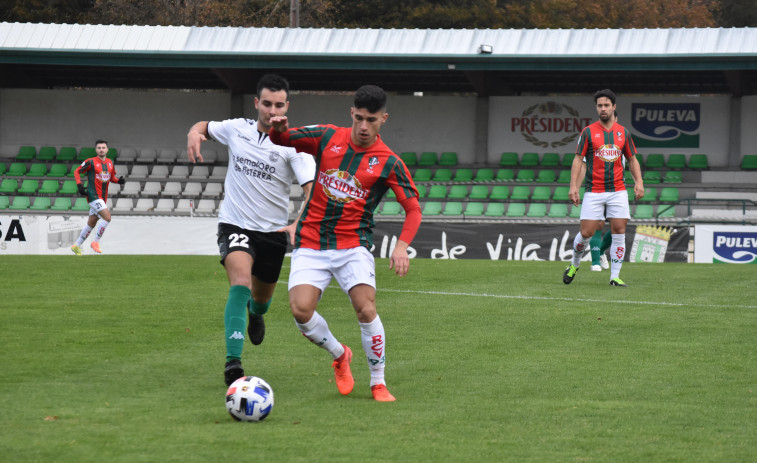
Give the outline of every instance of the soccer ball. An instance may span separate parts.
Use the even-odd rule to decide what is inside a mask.
[[[237,379],[228,389],[226,395],[226,407],[232,417],[239,421],[261,421],[269,415],[273,407],[274,401],[274,396],[273,391],[269,384],[264,380],[258,377],[252,376],[248,376]]]

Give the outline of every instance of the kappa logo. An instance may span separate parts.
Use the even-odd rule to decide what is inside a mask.
[[[229,339],[244,340],[244,335],[239,331],[234,331],[229,337]]]

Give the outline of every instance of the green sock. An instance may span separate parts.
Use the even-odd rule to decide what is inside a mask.
[[[590,241],[590,250],[592,262],[592,265],[600,265],[599,258],[600,260],[600,248],[601,230],[597,230],[593,236]]]
[[[245,312],[247,302],[250,298],[251,292],[249,288],[239,285],[235,285],[230,288],[224,314],[226,347],[226,361],[237,359],[241,360],[241,356],[244,344],[247,319]]]
[[[610,231],[606,232],[605,232],[602,238],[601,245],[599,249],[601,254],[605,253],[607,249],[609,249],[611,245],[612,241],[612,234]]]
[[[264,315],[268,310],[271,304],[272,298],[268,300],[268,301],[264,303],[260,303],[256,302],[251,298],[247,303],[248,309],[251,314],[260,315]]]

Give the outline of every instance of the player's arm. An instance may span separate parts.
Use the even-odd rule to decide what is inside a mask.
[[[118,184],[123,186],[125,183],[125,179],[122,175],[119,179],[117,176],[116,170],[114,165],[113,167],[110,178],[110,183],[118,183]]]
[[[86,190],[82,183],[81,173],[86,172],[89,168],[89,163],[85,160],[81,165],[74,170],[74,175],[77,186],[79,193],[86,196],[87,194]]]
[[[271,127],[269,134],[271,141],[276,144],[282,146],[294,147],[299,152],[308,153],[314,156],[318,155],[318,150],[322,136],[327,127],[323,126],[312,126],[289,129],[287,116],[275,116],[270,118]]]
[[[399,201],[405,212],[405,219],[401,233],[399,238],[390,257],[390,269],[393,268],[398,276],[405,276],[409,269],[409,257],[407,249],[414,238],[420,226],[422,218],[421,209],[417,196],[411,196]]]
[[[286,232],[289,236],[290,244],[295,245],[295,237],[298,224],[299,223],[312,189],[312,181],[302,185],[303,190],[304,198],[303,202],[301,204],[297,219],[287,226],[276,231],[282,232]]]
[[[582,180],[585,176],[586,169],[586,165],[584,161],[584,156],[578,154],[574,157],[571,169],[571,178],[569,190],[569,198],[576,207],[580,202],[580,185]]]
[[[634,194],[636,199],[641,199],[644,195],[644,190],[645,192],[643,181],[640,165],[636,156],[632,156],[628,161],[629,170],[631,173],[635,183],[634,186]]]
[[[197,161],[204,162],[204,160],[201,154],[200,149],[201,143],[207,141],[209,137],[208,126],[208,121],[199,121],[191,127],[187,135],[187,153],[189,161],[193,163]]]

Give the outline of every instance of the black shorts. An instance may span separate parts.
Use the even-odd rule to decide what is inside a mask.
[[[224,264],[225,259],[230,252],[241,251],[251,254],[253,261],[252,274],[265,283],[274,283],[278,281],[285,254],[287,250],[287,234],[283,232],[272,232],[268,233],[246,230],[236,226],[224,223],[218,223],[217,241],[221,258],[220,264]]]

